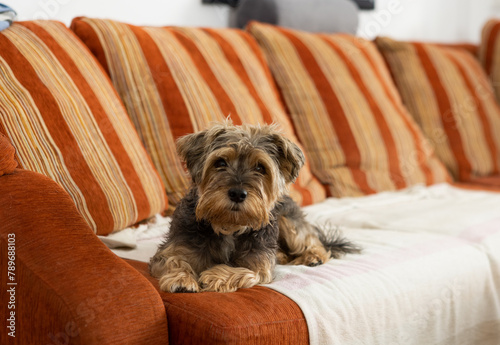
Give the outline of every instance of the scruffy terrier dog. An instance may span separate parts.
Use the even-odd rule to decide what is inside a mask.
[[[299,147],[284,137],[272,126],[234,126],[228,122],[214,126],[207,130],[180,138],[177,143],[178,154],[185,162],[194,184],[174,212],[169,233],[150,263],[151,274],[158,278],[161,290],[169,292],[189,292],[208,291],[229,292],[272,281],[275,263],[314,266],[327,262],[331,258],[337,258],[346,253],[357,252],[358,248],[332,232],[328,235],[307,221],[299,207],[287,194],[289,185],[296,179],[305,159]]]

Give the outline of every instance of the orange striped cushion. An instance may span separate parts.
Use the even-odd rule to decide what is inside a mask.
[[[294,141],[293,129],[287,118],[271,76],[257,45],[250,35],[240,30],[217,29],[139,27],[108,20],[77,18],[72,23],[72,29],[88,46],[109,73],[128,110],[129,114],[166,185],[170,204],[175,203],[181,198],[189,186],[189,182],[175,151],[175,140],[180,136],[206,128],[212,121],[222,121],[229,115],[235,124],[246,123],[254,124],[275,122],[280,124],[285,133]],[[302,204],[310,204],[325,199],[325,191],[319,182],[314,179],[306,165],[292,191],[292,197]]]
[[[22,168],[42,173],[56,181],[70,194],[81,214],[98,234],[105,234],[124,228],[164,210],[166,201],[163,185],[126,114],[125,110],[109,80],[88,50],[62,23],[48,21],[18,22],[0,33],[0,132],[6,134],[16,148],[16,158]]]
[[[493,84],[497,99],[500,101],[500,19],[490,19],[484,26],[482,30],[482,36],[479,51],[479,57],[483,67],[490,78]]]
[[[462,49],[467,51],[475,57],[477,58],[479,54],[479,46],[475,44],[471,43],[437,43],[438,46],[447,48]]]
[[[467,181],[475,177],[498,174],[500,161],[500,109],[496,102],[492,87],[477,59],[465,50],[420,43],[399,42],[386,38],[378,38],[376,41],[379,48],[384,55],[400,91],[404,102],[436,149],[436,153],[448,168],[454,177],[462,181]]]
[[[263,48],[289,109],[299,137],[309,156],[313,173],[328,186],[332,196],[356,196],[383,191],[399,189],[419,183],[430,184],[449,180],[449,176],[443,166],[433,155],[433,151],[404,107],[381,57],[372,43],[349,35],[339,34],[311,34],[253,22],[248,28]]]

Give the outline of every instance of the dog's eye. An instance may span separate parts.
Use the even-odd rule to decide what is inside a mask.
[[[266,174],[266,170],[264,166],[262,164],[258,164],[255,169],[255,171],[263,175]]]
[[[216,168],[227,167],[227,164],[225,160],[221,158],[216,161],[215,160],[214,167]]]

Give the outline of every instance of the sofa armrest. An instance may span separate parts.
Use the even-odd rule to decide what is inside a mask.
[[[167,320],[164,306],[157,290],[138,272],[103,245],[80,215],[68,194],[53,181],[37,173],[16,169],[8,174],[0,175],[0,268],[2,285],[0,295],[1,319],[14,319],[14,323],[8,321],[6,330],[3,321],[0,336],[0,344],[168,344]]]
[[[0,176],[5,174],[9,174],[13,172],[17,166],[17,162],[15,159],[15,148],[11,144],[7,137],[0,132]]]

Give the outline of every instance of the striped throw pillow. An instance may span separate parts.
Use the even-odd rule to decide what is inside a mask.
[[[450,180],[446,170],[433,154],[433,150],[403,105],[382,58],[373,43],[353,36],[342,34],[312,34],[254,22],[247,27],[263,48],[289,110],[299,138],[303,144],[310,159],[313,173],[328,187],[332,196],[355,196],[404,188],[419,183],[431,184]]]
[[[73,33],[61,23],[49,21],[18,22],[0,33],[0,132],[8,137],[16,149],[16,158],[22,168],[44,174],[59,183],[71,196],[80,212],[96,233],[103,235],[125,228],[164,210],[167,205],[164,188],[157,173],[107,76],[92,55]]]
[[[455,178],[461,181],[469,181],[475,178],[499,173],[500,155],[500,109],[496,101],[491,84],[477,59],[466,50],[421,43],[400,42],[387,38],[379,38],[375,41],[387,62],[404,102],[429,139],[434,145],[437,155],[444,163]]]
[[[175,140],[183,135],[205,129],[214,121],[221,121],[230,116],[234,124],[278,123],[286,135],[294,141],[294,130],[287,118],[271,76],[256,42],[244,31],[229,29],[207,29],[172,27],[139,27],[108,20],[76,18],[71,27],[95,55],[108,72],[129,113],[166,186],[170,205],[178,202],[189,186],[189,181],[175,151]],[[292,190],[292,197],[303,205],[314,203],[323,200],[326,195],[324,188],[311,174],[306,164]]]
[[[498,101],[500,101],[500,19],[490,19],[483,27],[481,41],[479,49],[479,57],[483,67],[490,78]]]

